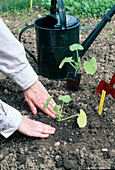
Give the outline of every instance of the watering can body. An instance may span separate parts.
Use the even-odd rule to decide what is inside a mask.
[[[76,53],[70,51],[69,46],[75,43],[79,43],[79,30],[80,20],[68,15],[67,17],[71,19],[76,21],[74,25],[70,26],[69,25],[66,29],[62,29],[60,28],[58,23],[56,24],[54,28],[50,28],[50,24],[48,29],[47,22],[46,16],[40,19],[37,19],[34,24],[35,24],[36,34],[36,42],[37,48],[38,60],[37,65],[38,63],[39,74],[50,79],[64,79],[66,76],[68,71],[69,72],[73,72],[73,68],[68,64],[67,64],[61,69],[59,69],[59,65],[63,59],[64,57],[68,57],[73,56],[75,60],[76,58]],[[56,18],[60,17],[57,14]]]
[[[73,52],[69,50],[71,44],[78,43],[79,45],[79,35],[80,25],[81,21],[77,18],[73,16],[69,15],[66,15],[64,6],[63,1],[64,0],[52,0],[51,2],[51,6],[50,15],[45,16],[34,21],[34,24],[30,25],[26,27],[20,32],[19,39],[21,42],[21,36],[24,31],[29,28],[34,27],[35,27],[36,32],[36,36],[37,56],[37,60],[30,51],[25,48],[26,52],[35,60],[38,66],[38,74],[39,74],[50,79],[61,79],[59,80],[65,79],[68,72],[74,72],[74,71],[73,67],[69,64],[66,63],[62,69],[59,69],[59,65],[64,58],[72,56],[76,62],[76,53],[74,50]],[[84,48],[85,49],[78,54],[82,57],[86,51],[108,21],[110,21],[110,17],[114,16],[115,10],[115,5],[110,12],[104,18],[91,33],[87,38],[82,44]],[[56,2],[58,3],[59,13],[59,15],[56,14]]]

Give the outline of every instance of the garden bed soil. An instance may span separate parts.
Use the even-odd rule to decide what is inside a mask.
[[[7,139],[1,136],[0,137],[1,144],[0,147],[1,170],[15,170],[19,169],[34,170],[58,170],[56,169],[65,170],[97,169],[115,169],[115,100],[108,94],[105,99],[102,115],[100,117],[98,114],[98,108],[100,100],[100,95],[94,95],[96,88],[101,80],[102,79],[109,83],[115,71],[115,16],[111,23],[106,26],[98,37],[88,50],[83,57],[83,59],[88,59],[92,57],[96,57],[98,68],[96,72],[93,76],[87,74],[81,69],[82,75],[79,90],[75,91],[68,90],[66,85],[66,81],[62,81],[50,80],[39,75],[39,79],[43,84],[51,95],[54,95],[54,99],[59,105],[58,96],[67,94],[71,96],[72,100],[69,104],[65,104],[63,113],[65,117],[75,114],[79,113],[80,109],[82,109],[86,112],[88,121],[86,127],[80,129],[76,123],[76,118],[61,122],[58,122],[54,119],[48,116],[39,110],[37,115],[33,115],[30,110],[24,98],[23,92],[20,89],[8,76],[4,76],[1,72],[0,75],[0,98],[5,102],[9,104],[20,111],[24,115],[28,115],[32,119],[37,120],[55,127],[56,131],[54,135],[50,135],[47,139],[43,139],[28,137],[16,131],[14,134]],[[19,20],[19,13],[17,17],[13,16],[11,17],[3,15],[0,16],[9,27],[12,32],[15,36],[17,38],[21,29],[28,23]],[[31,31],[26,31],[22,39],[24,45],[36,55],[36,50],[34,29],[31,29]],[[90,19],[85,19],[81,26],[95,25],[100,21],[92,18]],[[37,73],[37,67],[33,60],[27,55],[27,57],[32,66]],[[90,31],[85,31],[85,34],[82,30],[80,37],[81,37],[81,41],[88,35]],[[34,20],[30,18],[30,22],[34,23]]]

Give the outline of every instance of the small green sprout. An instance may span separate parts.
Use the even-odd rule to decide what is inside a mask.
[[[65,57],[61,62],[59,66],[60,70],[62,68],[65,63],[70,63],[75,70],[75,77],[77,73],[80,68],[81,67],[83,66],[87,74],[89,74],[93,75],[95,72],[97,68],[97,65],[95,57],[92,57],[90,61],[86,61],[82,64],[80,64],[80,59],[79,55],[78,50],[82,50],[85,49],[81,46],[83,45],[78,44],[74,44],[70,46],[70,50],[73,51],[77,50],[76,51],[77,57],[77,62],[72,58],[74,57]]]
[[[81,108],[80,113],[80,114],[73,115],[66,118],[62,118],[64,117],[62,114],[63,109],[64,105],[64,103],[69,103],[71,101],[71,97],[68,95],[62,95],[64,96],[59,96],[58,99],[62,101],[62,105],[55,105],[55,107],[53,107],[53,106],[50,101],[52,101],[50,100],[54,97],[53,96],[49,97],[46,102],[44,106],[43,105],[43,109],[46,109],[48,107],[49,103],[50,103],[53,109],[57,116],[57,121],[62,121],[67,120],[74,117],[78,116],[77,121],[78,124],[80,128],[81,128],[85,127],[87,123],[87,119],[86,114]]]
[[[49,106],[48,105],[53,97],[54,96],[50,96],[47,100],[44,106],[43,105],[43,109],[45,109]]]

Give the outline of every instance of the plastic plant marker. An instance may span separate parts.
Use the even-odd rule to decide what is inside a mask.
[[[78,119],[77,117],[77,122],[80,128],[84,128],[86,126],[87,122],[87,117],[85,112],[81,109],[80,108],[80,113]]]
[[[32,9],[33,0],[31,0],[30,3],[30,9]]]
[[[106,93],[106,91],[102,90],[102,93],[100,103],[98,113],[100,116],[102,114],[102,110],[105,97]]]

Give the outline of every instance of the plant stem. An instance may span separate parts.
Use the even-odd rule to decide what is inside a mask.
[[[63,105],[64,107],[64,102],[63,102],[61,107],[61,111],[60,111],[62,114]]]
[[[59,120],[62,121],[67,120],[73,117],[79,116],[79,114],[75,114],[77,115],[72,115],[72,116]]]
[[[75,71],[74,77],[76,77],[77,71]]]
[[[78,49],[77,51],[77,61],[78,63],[79,54],[78,53]]]
[[[76,68],[75,67],[70,61],[70,63],[72,66],[72,67]]]

